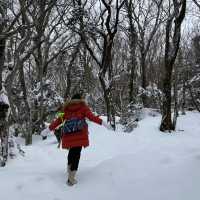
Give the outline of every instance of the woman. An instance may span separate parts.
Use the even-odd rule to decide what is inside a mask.
[[[82,147],[86,147],[89,146],[88,130],[88,126],[86,122],[85,121],[86,118],[100,125],[102,125],[109,129],[111,128],[109,125],[100,118],[92,113],[89,107],[88,107],[80,94],[76,94],[72,97],[71,101],[67,102],[64,106],[64,117],[63,117],[65,121],[63,127],[62,136],[61,141],[63,150],[64,149],[69,149],[68,158],[68,165],[67,169],[68,173],[68,177],[67,184],[71,186],[77,183],[77,180],[75,179],[76,171],[77,173],[80,158]],[[50,131],[54,131],[62,122],[63,124],[63,120],[60,116],[57,119],[50,124],[48,128],[42,131],[41,134],[42,136],[46,136]]]

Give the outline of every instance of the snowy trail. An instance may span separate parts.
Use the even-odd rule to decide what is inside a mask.
[[[57,148],[56,140],[54,136],[49,136],[47,140],[43,141],[36,139],[32,146],[22,148],[27,152],[25,157],[18,156],[15,160],[10,160],[8,165],[4,168],[0,168],[0,185],[1,191],[0,196],[0,200],[8,200],[12,199],[19,200],[62,200],[66,199],[81,200],[85,199],[106,200],[120,200],[124,199],[147,200],[200,200],[200,194],[199,188],[200,182],[200,113],[188,113],[188,115],[179,117],[177,130],[184,130],[169,134],[165,134],[158,131],[160,121],[160,117],[148,117],[141,121],[138,128],[131,134],[126,134],[119,132],[108,131],[100,126],[90,123],[90,148],[83,149],[78,176],[78,184],[72,187],[66,186],[66,160],[67,152]]]

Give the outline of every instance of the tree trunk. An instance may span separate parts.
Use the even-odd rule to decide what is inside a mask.
[[[25,132],[26,130],[25,137],[25,144],[28,145],[32,144],[32,124],[31,111],[29,103],[28,103],[26,86],[24,72],[23,67],[23,63],[19,62],[20,68],[19,67],[20,75],[20,81],[22,89],[23,94],[23,98],[25,105],[26,125],[26,127]]]
[[[9,106],[6,104],[2,102],[0,102],[0,166],[5,166],[8,156],[8,139],[9,135],[8,128],[8,124],[6,119],[6,115],[8,110],[7,110]]]
[[[185,109],[186,95],[186,85],[184,80],[183,82],[183,89],[182,98],[181,109],[182,115],[183,115],[187,114],[185,113]]]
[[[173,130],[175,130],[177,119],[179,115],[178,110],[179,112],[178,103],[178,91],[177,86],[178,82],[177,81],[178,77],[177,66],[175,66],[174,73],[174,109],[173,124]]]
[[[0,105],[0,166],[5,166],[7,160],[8,154],[8,138],[9,136],[7,118],[7,113],[9,106],[6,102],[3,101],[3,98],[1,98]],[[5,38],[1,38],[0,41],[0,96],[3,95],[3,71],[5,59],[5,54],[6,40]],[[1,6],[0,15],[1,15],[0,22],[0,36],[6,26],[6,22],[5,19],[7,7],[7,2],[0,2],[0,8]]]
[[[130,45],[129,43],[130,49],[130,62],[128,68],[130,73],[129,84],[129,103],[132,103],[134,100],[134,79],[136,82],[136,76],[135,74],[137,62],[136,59],[136,52],[137,42],[138,38],[135,26],[134,27],[133,16],[133,2],[131,1],[126,0],[125,3],[125,9],[127,10],[127,14],[129,26],[129,37]]]
[[[146,66],[145,59],[146,59],[144,55],[142,55],[141,60],[141,71],[142,75],[141,73],[142,78],[142,82],[141,86],[142,84],[142,90],[143,88],[144,92],[142,95],[142,99],[143,105],[144,107],[148,107],[147,100],[146,89],[147,85],[147,81],[146,72],[147,74],[146,70]]]
[[[3,84],[2,80],[3,82],[2,78],[2,74],[4,65],[5,56],[4,53],[5,55],[5,50],[6,40],[4,39],[0,39],[0,91],[1,91],[3,87],[2,82]]]
[[[9,105],[2,101],[0,103],[0,166],[5,166],[7,160],[8,154],[8,140],[9,134],[8,129],[8,125],[6,117],[9,106]],[[2,76],[4,64],[5,56],[5,49],[6,41],[5,39],[1,39],[0,42],[0,96],[3,95],[3,80]]]
[[[170,130],[168,131],[173,130],[173,127],[171,115],[171,76],[172,74],[171,67],[166,66],[165,71],[166,69],[166,71],[163,83],[163,102],[162,115],[162,119],[160,129],[161,131]]]
[[[101,71],[99,75],[99,79],[104,93],[104,98],[106,105],[107,114],[108,120],[114,128],[115,130],[115,113],[112,100],[112,61],[112,49],[114,36],[108,35],[104,38],[104,49],[102,59],[102,64]],[[109,82],[110,83],[106,84],[106,74],[108,68],[108,78]]]
[[[171,84],[172,78],[173,66],[175,62],[179,48],[180,41],[181,35],[181,25],[185,16],[186,8],[186,0],[182,0],[180,4],[177,0],[173,0],[173,12],[169,15],[166,26],[165,50],[165,73],[163,83],[163,108],[162,119],[160,127],[161,132],[162,131],[168,131],[175,130],[175,127],[173,126],[171,114]],[[172,27],[173,25],[173,21],[174,23],[174,27]],[[172,39],[171,35],[173,35]]]

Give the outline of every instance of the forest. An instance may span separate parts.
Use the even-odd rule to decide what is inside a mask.
[[[80,92],[84,94],[87,102],[95,113],[101,116],[106,116],[108,122],[115,130],[119,124],[123,126],[124,133],[129,133],[134,130],[140,120],[144,109],[149,109],[153,115],[159,113],[162,117],[158,128],[163,134],[175,131],[177,122],[180,115],[185,115],[186,111],[196,110],[200,113],[200,0],[194,0],[0,0],[0,147],[1,161],[5,162],[8,156],[9,140],[10,135],[24,137],[26,145],[32,145],[32,136],[37,135],[45,128],[45,123],[50,121],[54,118],[58,108],[76,93]]]

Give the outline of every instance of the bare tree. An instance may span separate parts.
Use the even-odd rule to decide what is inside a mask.
[[[193,0],[193,1],[198,8],[200,9],[200,2],[196,1],[198,0]]]
[[[169,13],[168,19],[166,24],[166,28],[165,49],[165,71],[163,83],[163,102],[162,119],[160,127],[161,132],[162,131],[168,131],[175,130],[175,127],[172,122],[171,110],[171,106],[172,98],[171,99],[172,77],[173,67],[176,59],[179,47],[181,35],[181,25],[185,16],[186,8],[186,0],[181,0],[180,2],[176,0],[173,0],[173,1],[171,6],[171,1],[169,1],[169,9],[168,13]],[[174,21],[174,25],[173,27],[173,23]]]
[[[27,11],[28,15],[31,20],[33,24],[31,31],[33,35],[31,39],[36,47],[32,53],[34,60],[32,58],[32,65],[36,74],[35,78],[37,82],[40,86],[40,100],[35,104],[38,105],[32,109],[37,110],[36,118],[34,124],[37,125],[37,129],[39,130],[44,127],[44,122],[46,114],[44,95],[44,86],[48,73],[48,68],[59,55],[64,52],[73,47],[77,42],[72,43],[73,34],[69,33],[69,25],[72,19],[68,19],[68,15],[67,14],[70,10],[71,5],[71,1],[64,1],[47,0],[43,1],[34,1],[34,2]]]
[[[129,41],[130,55],[130,61],[128,64],[128,71],[130,71],[129,89],[129,103],[133,102],[134,98],[133,96],[137,94],[134,94],[134,80],[136,85],[136,74],[137,66],[136,49],[138,41],[138,34],[135,25],[133,14],[134,5],[132,0],[126,0],[125,3],[125,9],[127,13],[127,15],[129,27],[127,32]]]
[[[9,28],[9,32],[7,31],[6,37],[9,38],[8,43],[11,48],[9,54],[12,54],[11,59],[13,66],[11,71],[6,80],[6,87],[11,104],[12,114],[15,121],[20,123],[24,130],[24,133],[26,137],[26,144],[31,144],[33,134],[36,127],[40,127],[45,119],[46,114],[44,109],[43,92],[43,84],[48,71],[48,66],[57,58],[60,53],[69,49],[74,45],[70,40],[74,36],[71,34],[67,34],[69,27],[62,25],[70,20],[64,18],[70,7],[70,2],[66,2],[57,4],[57,1],[51,0],[39,2],[40,1],[29,1],[19,0],[19,14],[15,14],[16,10],[11,10],[11,11],[15,17],[15,24],[13,23],[13,29]],[[17,105],[19,106],[17,110],[21,110],[22,106],[26,112],[23,115],[15,112],[14,97],[13,93],[14,84],[19,82],[23,97],[23,106]],[[34,103],[30,93],[34,88],[33,84],[37,81],[40,83],[41,101]],[[31,79],[27,80],[28,73],[31,73]],[[23,123],[26,123],[25,128]]]
[[[8,154],[8,131],[7,127],[8,127],[7,123],[6,116],[8,105],[4,102],[3,102],[1,97],[0,108],[0,166],[5,166]],[[2,37],[2,34],[4,30],[6,27],[6,16],[7,6],[7,2],[4,2],[0,1],[0,92],[2,93],[3,86],[2,83],[2,76],[4,64],[5,56],[5,49],[6,41],[5,37]],[[0,94],[0,98],[1,96],[3,94]]]
[[[0,148],[1,165],[3,165],[4,166],[8,156],[8,140],[9,134],[8,130],[9,126],[8,121],[7,114],[9,106],[8,101],[9,100],[5,101],[5,97],[7,99],[5,92],[5,82],[6,76],[3,77],[3,72],[7,70],[7,66],[5,65],[6,51],[6,43],[9,37],[13,35],[19,31],[22,27],[21,26],[15,27],[15,25],[21,14],[22,13],[20,9],[12,16],[8,15],[8,13],[9,5],[14,2],[4,1],[0,1],[0,30]]]
[[[163,21],[161,14],[163,2],[163,0],[159,0],[159,1],[154,0],[148,1],[144,0],[142,1],[137,1],[135,8],[133,10],[134,20],[136,23],[138,31],[138,41],[140,56],[141,77],[141,84],[142,88],[144,91],[142,95],[142,99],[144,107],[148,107],[147,96],[145,93],[146,91],[146,87],[148,86],[147,73],[147,56],[153,39],[155,35],[158,28]]]
[[[112,83],[113,75],[112,54],[112,50],[115,36],[117,32],[118,28],[120,11],[126,1],[120,1],[118,0],[115,2],[111,0],[110,1],[100,0],[100,11],[99,16],[96,16],[96,21],[91,22],[87,28],[85,32],[80,33],[81,39],[85,44],[92,57],[95,61],[99,68],[99,72],[98,74],[99,78],[102,88],[107,112],[108,120],[115,128],[115,113],[112,100]],[[82,5],[81,1],[77,1],[78,5],[83,9],[83,5]],[[83,19],[84,18],[80,19],[81,27],[83,27]],[[91,38],[91,39],[87,38],[86,32]],[[90,46],[89,41],[92,43],[93,47]],[[95,52],[94,47],[99,50]],[[94,35],[98,35],[98,40]]]

